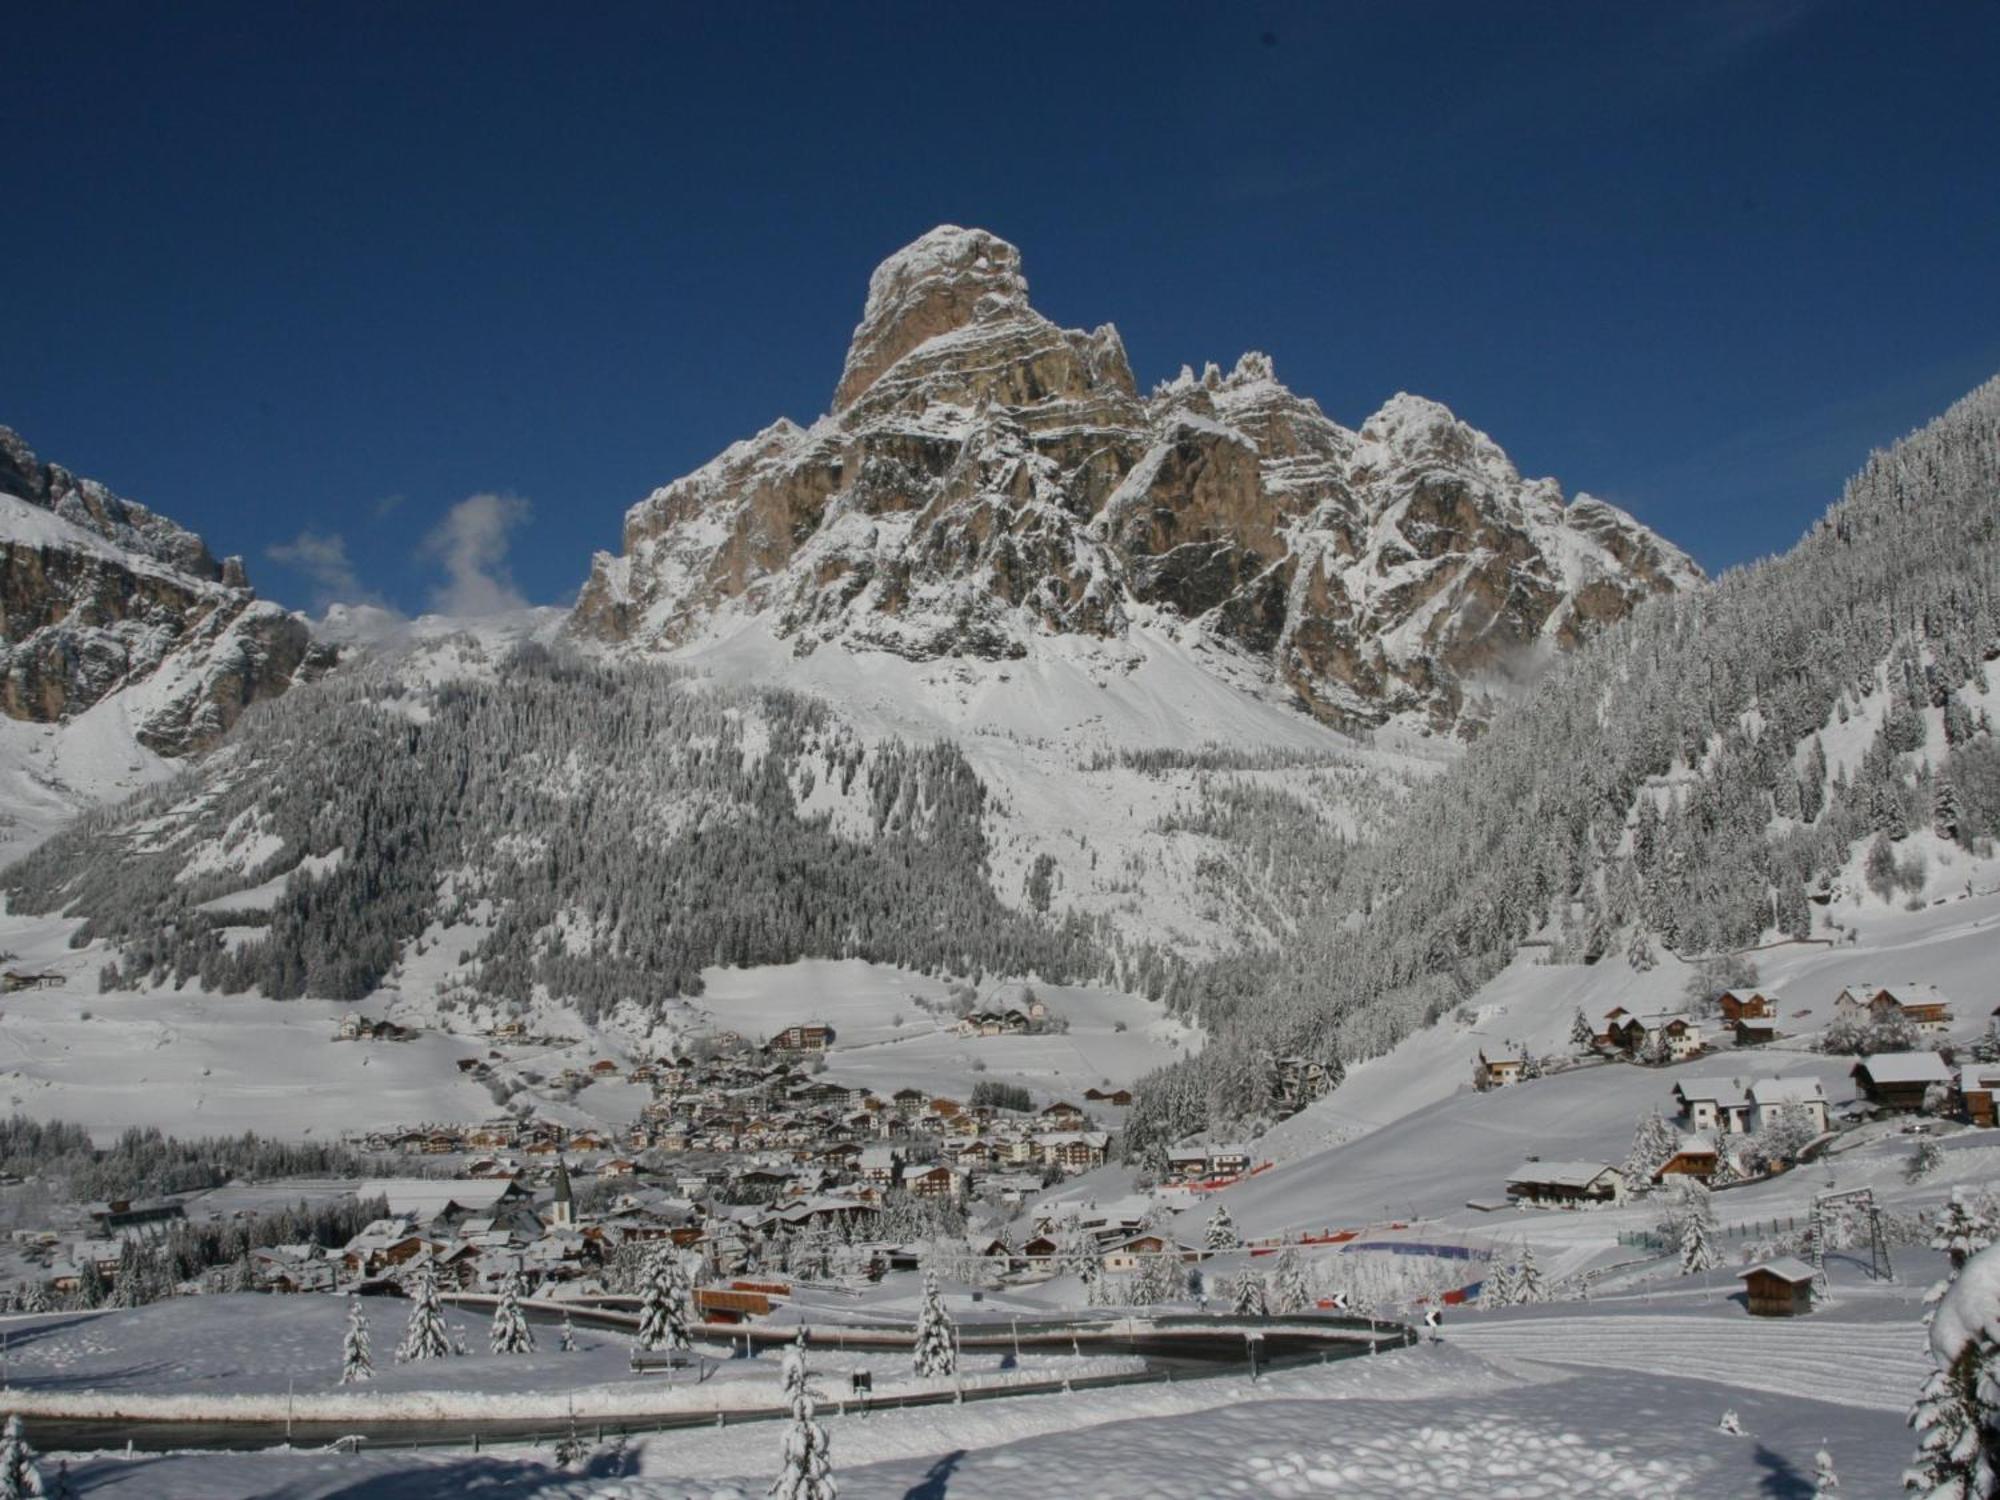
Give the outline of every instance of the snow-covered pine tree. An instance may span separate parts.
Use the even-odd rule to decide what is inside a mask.
[[[1225,1204],[1218,1202],[1206,1225],[1205,1248],[1211,1252],[1222,1252],[1240,1249],[1241,1238]]]
[[[404,1338],[396,1353],[398,1363],[441,1358],[452,1353],[451,1341],[444,1321],[434,1266],[426,1259],[418,1268],[408,1289],[412,1305]]]
[[[1515,1287],[1517,1303],[1537,1303],[1546,1300],[1548,1294],[1531,1246],[1523,1243]]]
[[[491,1324],[489,1346],[494,1355],[505,1355],[533,1353],[535,1344],[531,1328],[520,1304],[522,1287],[518,1274],[509,1274],[502,1286]]]
[[[1933,1174],[1942,1163],[1943,1155],[1941,1148],[1933,1138],[1926,1136],[1920,1138],[1915,1151],[1905,1170],[1906,1180],[1913,1183],[1921,1181]]]
[[[1930,1500],[1989,1500],[2000,1491],[2000,1321],[2000,1249],[1989,1245],[1958,1265],[1930,1324],[1931,1353],[1936,1366],[1910,1411],[1909,1423],[1919,1434],[1917,1455],[1903,1482]]]
[[[1479,1294],[1482,1306],[1497,1308],[1512,1306],[1518,1301],[1518,1269],[1513,1263],[1495,1260],[1490,1262]]]
[[[343,1339],[340,1384],[351,1384],[365,1382],[373,1377],[369,1329],[358,1297],[350,1297],[348,1319]]]
[[[837,1488],[831,1471],[830,1438],[823,1424],[816,1422],[814,1402],[808,1387],[804,1349],[796,1345],[786,1350],[781,1367],[782,1391],[792,1415],[782,1441],[780,1473],[767,1493],[774,1500],[837,1500]]]
[[[1295,1250],[1288,1248],[1280,1254],[1275,1271],[1273,1292],[1276,1312],[1282,1316],[1303,1312],[1311,1306],[1312,1298],[1302,1259]]]
[[[1713,1269],[1720,1263],[1708,1217],[1698,1213],[1687,1213],[1680,1221],[1679,1248],[1681,1275],[1699,1274]]]
[[[1934,1221],[1929,1247],[1947,1254],[1953,1276],[1975,1255],[1994,1243],[1998,1235],[1992,1216],[1969,1196],[1963,1188],[1954,1188]]]
[[[1578,1008],[1575,1013],[1570,1032],[1570,1044],[1573,1051],[1579,1054],[1586,1053],[1592,1050],[1595,1044],[1595,1034],[1582,1009]]]
[[[1095,1244],[1078,1219],[1072,1218],[1065,1222],[1058,1239],[1056,1255],[1059,1270],[1065,1274],[1083,1275],[1099,1262]]]
[[[915,1375],[925,1378],[939,1378],[952,1375],[956,1371],[957,1351],[956,1331],[938,1291],[935,1275],[927,1272],[924,1279],[923,1298],[915,1328],[913,1347],[913,1367]]]
[[[1622,1169],[1628,1194],[1639,1195],[1651,1190],[1653,1174],[1670,1159],[1679,1144],[1679,1135],[1657,1109],[1642,1117],[1636,1127],[1631,1147]]]
[[[45,1493],[43,1480],[36,1462],[37,1456],[26,1440],[19,1414],[10,1414],[0,1432],[0,1500],[39,1500]]]
[[[1637,972],[1648,972],[1655,967],[1657,962],[1649,936],[1645,927],[1641,925],[1635,928],[1627,948],[1626,956],[1630,967]]]
[[[1832,1456],[1827,1449],[1821,1448],[1815,1455],[1813,1500],[1829,1500],[1840,1488],[1840,1482]]]
[[[663,1247],[654,1251],[646,1262],[639,1309],[639,1326],[634,1340],[641,1350],[685,1349],[691,1346],[688,1328],[686,1280],[671,1249]]]
[[[1252,1269],[1247,1267],[1240,1271],[1235,1279],[1232,1294],[1232,1313],[1241,1316],[1262,1316],[1267,1314],[1267,1296],[1264,1278]]]

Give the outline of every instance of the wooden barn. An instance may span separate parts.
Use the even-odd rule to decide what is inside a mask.
[[[1815,1274],[1810,1266],[1793,1257],[1780,1257],[1750,1268],[1738,1275],[1745,1284],[1748,1311],[1755,1316],[1778,1317],[1802,1316],[1812,1311],[1812,1284]]]

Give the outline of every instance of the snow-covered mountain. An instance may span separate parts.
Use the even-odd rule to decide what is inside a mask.
[[[16,433],[0,426],[0,789],[0,859],[51,829],[80,808],[160,775],[163,762],[204,750],[223,738],[247,704],[282,693],[315,659],[310,631],[300,617],[254,596],[239,558],[214,559],[200,536],[55,464],[40,462]]]
[[[1278,381],[1266,356],[1247,353],[1226,376],[1213,366],[1140,394],[1116,329],[1063,330],[1032,308],[1018,250],[987,232],[941,226],[877,268],[828,413],[805,429],[782,419],[632,507],[619,556],[599,554],[570,621],[577,637],[643,653],[718,640],[755,625],[803,656],[827,647],[920,660],[1034,658],[1065,637],[1123,644],[1148,623],[1242,660],[1325,723],[1370,728],[1395,719],[1431,730],[1474,731],[1548,653],[1570,648],[1650,595],[1695,586],[1702,576],[1686,556],[1615,507],[1582,495],[1568,505],[1554,480],[1524,480],[1497,445],[1434,402],[1400,394],[1353,432]]]

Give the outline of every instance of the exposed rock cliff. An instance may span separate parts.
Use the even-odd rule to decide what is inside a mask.
[[[311,655],[312,641],[303,620],[253,594],[239,559],[216,561],[196,534],[54,464],[42,464],[13,431],[0,427],[0,713],[17,720],[52,724],[80,714],[115,694],[130,695],[132,732],[139,743],[161,755],[181,755],[207,748],[223,735],[249,703],[283,692]]]
[[[643,647],[677,646],[739,613],[760,614],[801,653],[830,644],[916,656],[1021,656],[1049,632],[1117,638],[1145,608],[1257,660],[1319,718],[1353,727],[1404,717],[1440,729],[1472,730],[1512,679],[1655,592],[1698,582],[1692,561],[1617,508],[1582,496],[1568,505],[1554,480],[1523,480],[1496,444],[1434,403],[1401,394],[1352,432],[1282,385],[1264,355],[1246,354],[1231,371],[1188,372],[1141,398],[1116,329],[1061,330],[1031,307],[1017,249],[986,232],[942,226],[876,270],[829,413],[807,429],[782,420],[636,505],[626,517],[622,556],[599,555],[570,620],[577,635]]]

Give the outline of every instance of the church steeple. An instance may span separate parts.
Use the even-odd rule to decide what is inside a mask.
[[[574,1222],[574,1213],[571,1181],[564,1159],[559,1155],[556,1163],[554,1181],[554,1193],[551,1212],[551,1227],[572,1227]]]

